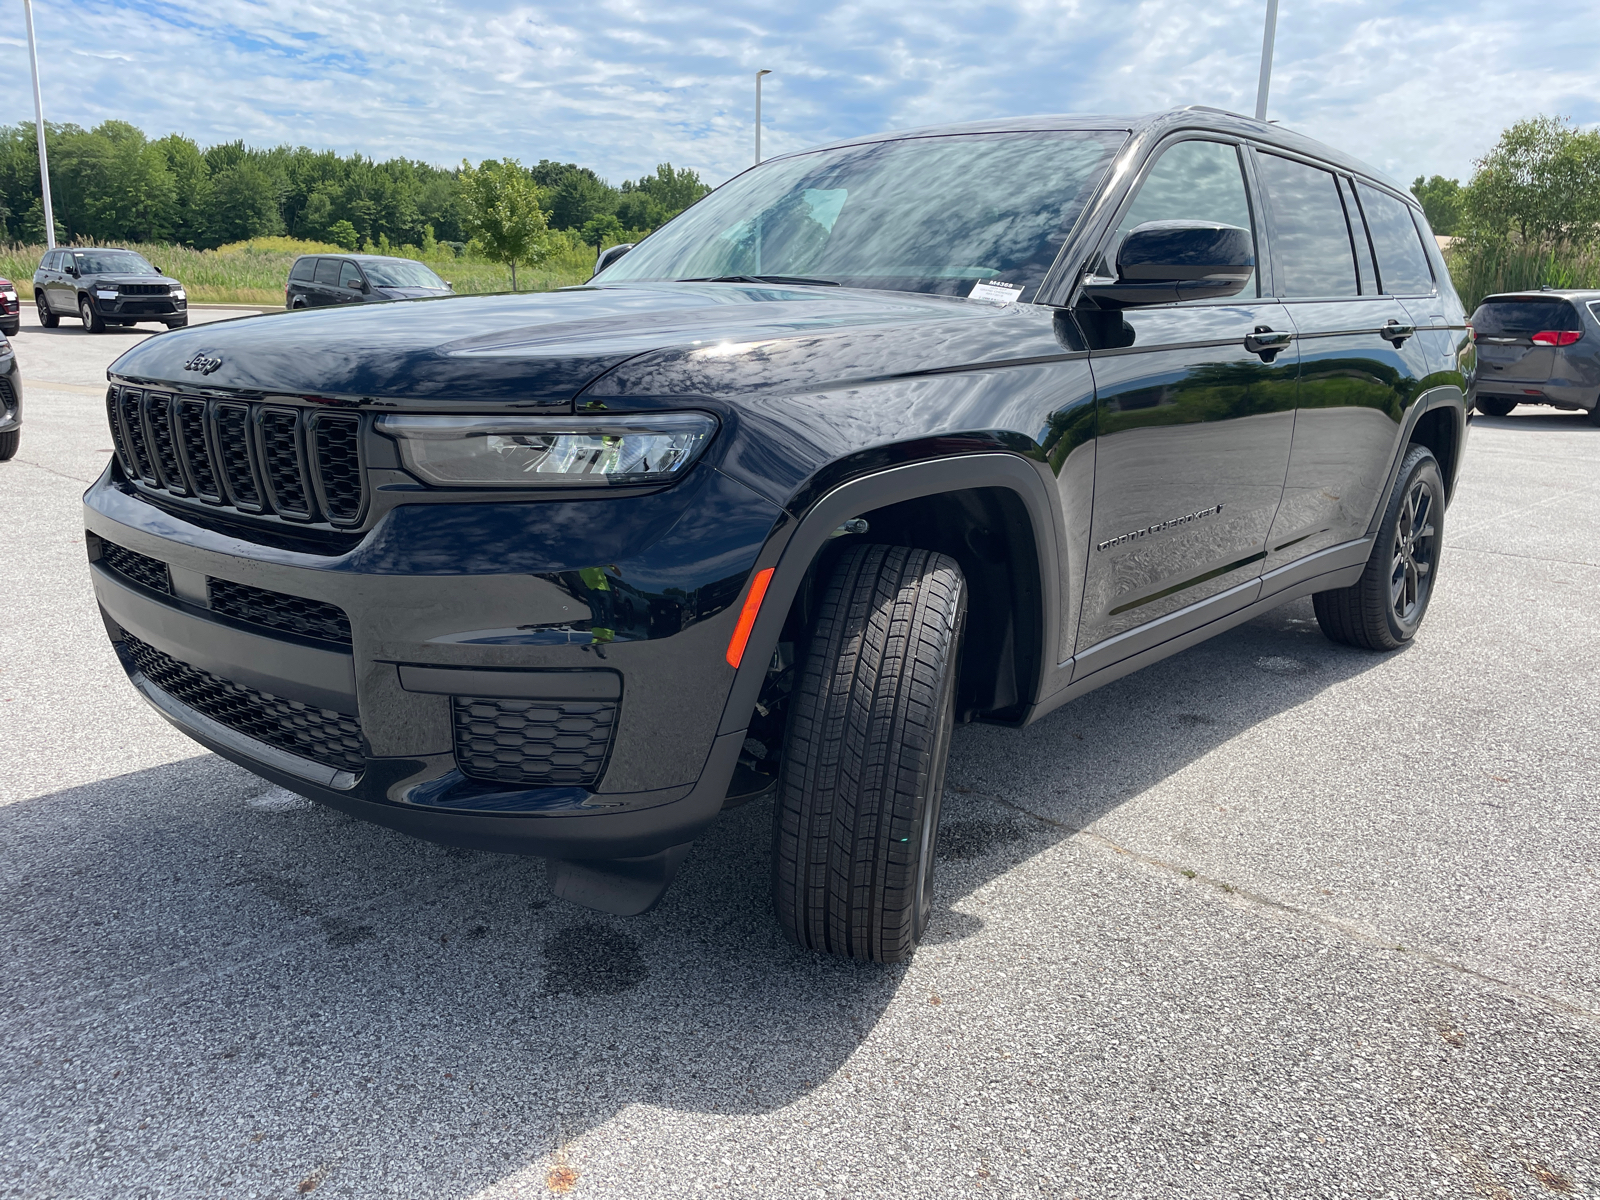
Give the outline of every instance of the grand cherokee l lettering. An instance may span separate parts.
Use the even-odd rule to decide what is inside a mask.
[[[908,956],[928,922],[945,762],[954,722],[1028,723],[1105,682],[1308,594],[1328,637],[1377,651],[1405,645],[1423,620],[1440,565],[1445,513],[1461,460],[1475,362],[1463,312],[1418,207],[1399,187],[1351,158],[1282,129],[1205,108],[1144,118],[1031,118],[867,137],[767,161],[734,179],[577,287],[543,295],[479,296],[250,317],[142,342],[113,364],[107,402],[116,460],[85,496],[92,576],[106,626],[134,686],[180,730],[274,782],[366,819],[443,843],[546,856],[556,894],[613,913],[638,913],[658,901],[696,837],[727,806],[773,791],[772,893],[777,920],[801,946],[881,962]]]

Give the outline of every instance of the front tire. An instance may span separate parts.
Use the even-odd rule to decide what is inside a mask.
[[[1500,397],[1478,397],[1475,401],[1475,406],[1479,412],[1485,415],[1497,417],[1508,416],[1517,406],[1517,401]]]
[[[1404,459],[1367,564],[1360,579],[1349,587],[1314,594],[1313,606],[1321,629],[1330,640],[1376,651],[1391,651],[1412,640],[1424,617],[1435,585],[1442,546],[1445,490],[1437,461],[1429,448],[1413,444]]]
[[[931,910],[938,821],[955,706],[955,687],[968,598],[960,565],[941,553],[902,547],[858,544],[840,557],[828,580],[801,675],[794,689],[774,817],[773,894],[777,917],[787,936],[804,948],[886,964],[908,958],[927,927]]]
[[[36,306],[39,323],[44,328],[58,328],[60,318],[50,310],[45,295],[41,292],[36,295]]]
[[[80,298],[79,314],[85,331],[94,334],[102,333],[106,326],[103,318],[95,309],[92,300],[86,296]]]
[[[187,314],[174,320],[170,320],[165,323],[168,330],[183,328],[188,325]]]
[[[14,457],[20,447],[20,429],[15,429],[4,433],[0,433],[0,461],[7,461]]]

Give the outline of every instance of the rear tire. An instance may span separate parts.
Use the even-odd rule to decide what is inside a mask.
[[[955,706],[955,688],[968,599],[963,574],[954,559],[928,550],[860,544],[842,554],[828,580],[802,671],[793,693],[774,819],[773,894],[777,918],[790,939],[805,948],[873,962],[897,962],[909,957],[928,925],[939,814]]]
[[[45,328],[55,328],[59,326],[59,316],[50,311],[47,300],[42,292],[36,295],[36,308],[40,325]]]
[[[1596,427],[1600,427],[1600,400],[1597,400],[1595,407],[1588,411],[1588,420],[1591,425]]]
[[[1480,397],[1475,400],[1475,406],[1479,412],[1489,416],[1502,417],[1509,415],[1517,406],[1518,401],[1497,397]]]
[[[95,309],[91,300],[87,297],[81,297],[80,301],[79,314],[85,331],[94,334],[102,333],[106,326],[103,318]]]
[[[1376,651],[1391,651],[1412,640],[1424,617],[1435,585],[1443,540],[1444,486],[1436,458],[1425,446],[1413,445],[1404,459],[1368,561],[1359,581],[1349,587],[1314,594],[1313,606],[1321,629],[1330,640]]]
[[[18,451],[20,443],[20,429],[16,429],[0,434],[0,461],[7,461],[14,457]]]

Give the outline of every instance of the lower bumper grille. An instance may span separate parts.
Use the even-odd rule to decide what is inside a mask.
[[[166,563],[102,540],[100,562],[109,569],[134,582],[158,592],[171,595],[172,590],[169,571]]]
[[[453,702],[455,753],[459,770],[468,777],[486,781],[521,783],[536,786],[589,786],[598,781],[604,769],[616,723],[616,704],[608,703],[454,697]]]
[[[211,577],[208,584],[212,610],[235,619],[303,636],[350,645],[352,636],[349,620],[343,610],[332,604]]]
[[[357,718],[252,689],[176,660],[127,633],[124,642],[139,670],[156,686],[202,714],[246,736],[313,761],[344,770],[360,772],[366,765]]]

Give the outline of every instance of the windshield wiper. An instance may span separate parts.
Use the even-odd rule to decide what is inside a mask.
[[[842,286],[838,281],[822,278],[782,275],[730,275],[718,277],[703,277],[678,280],[678,282],[715,282],[834,286]]]

